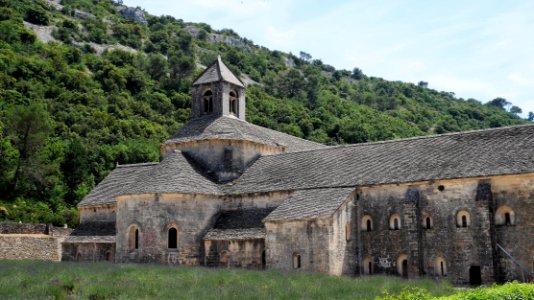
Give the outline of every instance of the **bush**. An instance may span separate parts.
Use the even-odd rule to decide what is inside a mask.
[[[26,13],[25,20],[30,23],[40,25],[48,25],[49,23],[49,18],[48,14],[45,10],[38,8],[29,8]]]

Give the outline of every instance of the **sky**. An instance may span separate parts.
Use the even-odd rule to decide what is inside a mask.
[[[391,0],[332,0],[328,1],[300,0],[201,0],[194,1],[133,0],[124,0],[124,5],[141,7],[153,15],[169,15],[187,22],[203,22],[215,29],[229,28],[258,45],[298,55],[303,51],[320,60],[339,69],[351,70],[357,66],[367,75],[397,81],[412,82],[427,81],[430,87],[439,91],[454,92],[459,98],[474,98],[484,103],[498,97],[504,98],[523,109],[523,118],[530,111],[534,111],[534,1],[498,0],[445,0],[441,1]]]

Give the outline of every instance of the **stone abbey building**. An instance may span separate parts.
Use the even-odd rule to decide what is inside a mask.
[[[315,271],[338,275],[393,274],[408,277],[426,276],[444,278],[456,283],[480,283],[514,279],[527,280],[534,268],[534,125],[520,126],[352,145],[330,147],[248,123],[245,118],[245,86],[224,64],[219,58],[193,82],[192,119],[161,145],[161,162],[117,166],[80,204],[81,224],[63,243],[63,260],[131,262],[157,262],[173,264],[265,269]]]

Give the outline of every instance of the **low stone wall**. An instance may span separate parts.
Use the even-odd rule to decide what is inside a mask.
[[[5,222],[0,224],[0,234],[48,234],[48,228],[47,224],[29,224],[21,223]]]
[[[72,229],[66,228],[55,227],[51,225],[43,224],[32,224],[10,223],[0,223],[0,259],[14,259],[12,260],[27,259],[46,260],[57,261],[61,261],[61,244],[65,238],[72,232]]]
[[[0,259],[11,259],[15,260],[24,259],[30,259],[60,261],[60,244],[57,238],[42,234],[0,234]]]

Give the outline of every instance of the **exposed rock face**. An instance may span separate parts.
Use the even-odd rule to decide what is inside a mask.
[[[135,22],[137,23],[144,24],[148,24],[143,11],[139,8],[128,7],[124,7],[120,9],[120,11],[121,15],[126,18],[131,19]]]

